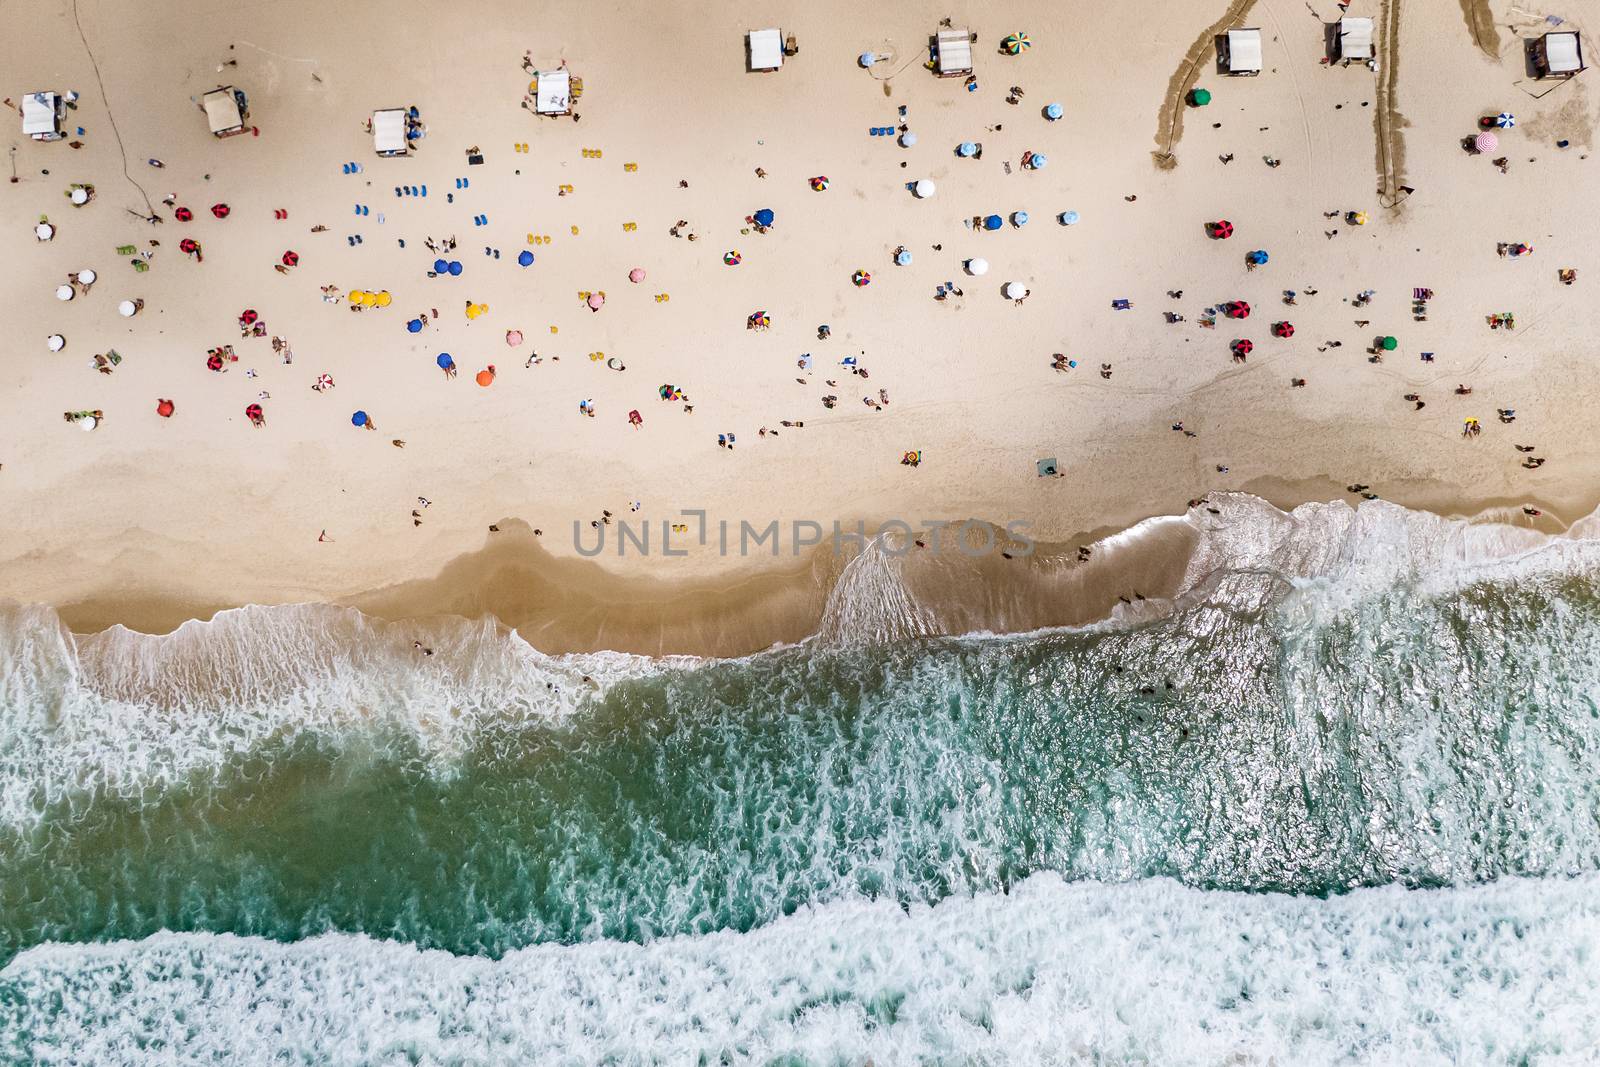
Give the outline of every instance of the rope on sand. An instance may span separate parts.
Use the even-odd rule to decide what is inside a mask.
[[[121,137],[105,88],[102,74],[96,57],[88,43],[79,18],[78,0],[72,0],[72,11],[75,27],[92,66],[113,133],[117,141],[122,159],[122,167],[125,178],[141,193],[148,213],[146,217],[154,216],[155,212],[147,191],[131,175],[125,145]]]

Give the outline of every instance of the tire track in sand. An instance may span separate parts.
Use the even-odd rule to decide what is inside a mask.
[[[1374,113],[1374,126],[1376,146],[1376,167],[1379,186],[1377,191],[1381,202],[1386,208],[1394,208],[1399,201],[1399,188],[1404,182],[1405,148],[1403,130],[1408,123],[1398,109],[1397,96],[1400,45],[1399,28],[1401,20],[1402,0],[1384,0],[1380,15],[1375,53],[1379,66]]]
[[[1499,35],[1490,7],[1489,0],[1458,0],[1464,19],[1476,46],[1490,59],[1498,61],[1500,53]]]
[[[1185,96],[1195,83],[1206,58],[1214,49],[1214,39],[1225,30],[1239,26],[1257,0],[1232,0],[1223,16],[1202,32],[1188,50],[1171,77],[1157,118],[1156,147],[1152,154],[1158,169],[1171,170],[1178,164],[1173,150],[1182,136]]]

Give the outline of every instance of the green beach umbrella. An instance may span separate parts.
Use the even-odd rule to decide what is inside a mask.
[[[1208,89],[1198,88],[1191,92],[1190,99],[1192,106],[1198,107],[1202,107],[1207,105],[1211,102],[1212,96]]]
[[[1382,348],[1386,351],[1392,351],[1396,349],[1398,345],[1397,339],[1393,336],[1384,336],[1381,342]]]

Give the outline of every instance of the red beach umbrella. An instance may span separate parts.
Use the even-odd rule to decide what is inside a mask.
[[[292,267],[296,266],[299,261],[298,253],[292,250],[287,250],[282,257],[282,262],[285,266]]]
[[[180,250],[187,254],[193,255],[199,251],[200,246],[194,239],[186,237],[180,241]]]
[[[1223,309],[1228,318],[1243,319],[1248,318],[1251,312],[1250,306],[1247,302],[1241,301],[1233,301],[1226,304]]]
[[[264,412],[260,404],[256,403],[252,403],[246,407],[245,412],[248,419],[256,426],[264,425]]]
[[[1211,233],[1214,239],[1228,239],[1233,235],[1234,227],[1230,221],[1226,220],[1220,220],[1210,225]]]
[[[163,418],[171,418],[175,411],[175,406],[173,400],[163,398],[158,400],[156,411],[159,416]]]
[[[188,222],[193,220],[194,216],[192,210],[185,206],[180,206],[175,209],[174,215],[177,221]]]
[[[1295,328],[1291,322],[1284,321],[1273,324],[1272,331],[1274,336],[1287,339],[1294,335]]]
[[[224,367],[224,359],[220,354],[213,352],[207,357],[206,364],[209,370],[216,372],[221,372]]]
[[[1239,339],[1232,342],[1231,349],[1236,355],[1243,356],[1248,355],[1253,349],[1253,342],[1248,339]]]
[[[258,313],[253,309],[246,309],[239,315],[239,321],[246,325],[253,325],[258,319]]]
[[[217,219],[225,219],[230,214],[231,210],[229,206],[225,203],[218,203],[211,206],[210,211]]]

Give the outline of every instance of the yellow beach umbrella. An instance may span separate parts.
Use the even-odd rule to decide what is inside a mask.
[[[353,303],[360,303],[363,298],[367,295],[366,291],[353,289],[348,292],[348,299]]]
[[[380,308],[389,306],[392,302],[392,295],[387,291],[382,291],[376,295],[375,306]]]
[[[376,306],[378,302],[378,298],[376,294],[369,292],[363,292],[360,303],[366,307],[372,307]]]

